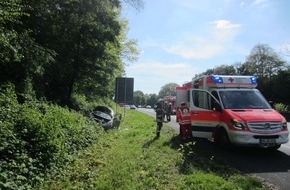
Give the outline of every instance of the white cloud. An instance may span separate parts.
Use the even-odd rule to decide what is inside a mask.
[[[230,21],[226,20],[217,20],[212,22],[209,24],[213,24],[214,26],[213,34],[215,38],[215,43],[222,43],[229,42],[233,41],[235,36],[236,36],[238,30],[241,26],[241,24],[232,24]]]
[[[226,20],[217,20],[210,23],[214,24],[216,29],[221,30],[230,30],[238,28],[242,27],[241,26],[240,24],[232,24],[230,21]]]
[[[262,0],[255,0],[252,2],[252,6],[253,4],[257,9],[257,7],[259,8],[266,9],[270,8],[271,9],[273,8],[272,5],[273,2],[277,2],[276,1]]]
[[[227,47],[234,39],[236,35],[238,30],[241,26],[241,24],[234,24],[227,20],[218,20],[208,23],[214,26],[210,27],[208,34],[206,34],[196,37],[196,34],[192,34],[179,41],[178,43],[168,46],[165,50],[173,54],[179,55],[187,59],[205,59],[213,57],[223,52]]]
[[[258,5],[262,4],[268,1],[266,0],[254,0],[253,3],[253,4]]]
[[[177,44],[173,45],[168,48],[167,49],[168,52],[179,55],[187,59],[206,59],[214,56],[221,52],[223,48],[221,45],[217,44],[212,44],[208,41],[204,40],[201,40],[205,42],[197,41],[192,41],[192,44],[186,44],[188,45],[182,44]]]
[[[242,9],[245,5],[245,2],[243,0],[240,4],[240,6]]]

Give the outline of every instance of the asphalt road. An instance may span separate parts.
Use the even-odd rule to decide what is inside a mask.
[[[211,151],[211,155],[227,164],[232,166],[246,174],[253,175],[264,180],[275,188],[281,190],[290,190],[290,142],[284,144],[276,151],[270,152],[262,149],[250,148],[238,148],[231,151],[227,151],[223,150],[216,146],[213,142],[205,140],[198,142],[200,147]],[[176,117],[171,115],[171,122],[165,124],[172,128],[179,133],[179,126],[176,122]],[[145,109],[141,108],[137,110],[154,117],[155,117],[155,111],[152,109]],[[288,123],[288,129],[290,129],[290,123]]]

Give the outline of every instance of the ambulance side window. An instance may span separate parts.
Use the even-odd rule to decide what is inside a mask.
[[[218,91],[212,91],[212,94],[218,101],[219,99],[217,92]]]
[[[200,108],[212,110],[213,109],[213,105],[211,105],[211,98],[210,94],[204,91],[192,91],[192,97],[193,103],[195,107],[199,107]]]
[[[218,101],[219,99],[217,92],[218,91],[212,91],[212,94]],[[216,100],[215,101],[212,97],[211,100],[211,108],[214,108],[214,104]]]

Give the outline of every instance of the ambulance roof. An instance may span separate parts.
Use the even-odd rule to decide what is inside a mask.
[[[229,75],[209,75],[211,76],[206,76],[206,83],[209,87],[226,88],[255,88],[257,85],[257,78],[254,76],[247,76]]]

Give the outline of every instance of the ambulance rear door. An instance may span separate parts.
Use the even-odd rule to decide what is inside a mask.
[[[176,107],[180,107],[180,106],[182,102],[187,103],[188,103],[189,98],[188,95],[188,87],[176,87],[176,98],[175,103]]]
[[[209,92],[205,90],[199,89],[192,89],[190,92],[190,105],[191,125],[192,133],[193,137],[208,138],[212,138],[212,134],[214,130],[218,125],[220,121],[220,116],[221,112],[216,108],[221,106],[219,106],[219,101]]]

